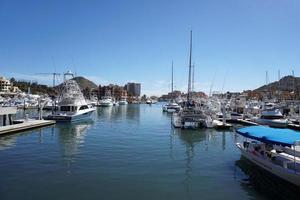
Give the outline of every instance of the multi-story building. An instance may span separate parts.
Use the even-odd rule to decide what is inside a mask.
[[[138,97],[141,95],[141,84],[139,83],[127,83],[125,86],[126,89],[129,96],[133,96]]]
[[[0,92],[10,92],[11,90],[11,84],[9,80],[8,80],[4,77],[0,77]]]
[[[13,84],[9,81],[11,80],[8,80],[4,77],[0,77],[0,92],[12,92],[16,93],[17,92],[21,92],[21,91],[17,86],[13,86]]]
[[[109,96],[113,97],[118,100],[122,97],[126,97],[127,96],[127,92],[125,88],[121,86],[111,84],[107,86],[102,86],[100,85],[98,89],[98,95],[99,93],[98,97],[100,98],[105,96]]]

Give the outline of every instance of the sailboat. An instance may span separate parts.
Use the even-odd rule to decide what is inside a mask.
[[[172,123],[175,128],[197,128],[204,127],[205,125],[206,116],[205,115],[201,109],[195,105],[194,101],[192,101],[192,93],[191,88],[192,84],[191,81],[192,57],[192,30],[190,33],[190,45],[189,66],[188,87],[187,97],[187,101],[184,104],[184,106],[182,110],[181,110],[177,113],[173,113]]]
[[[165,112],[172,113],[180,110],[181,107],[175,102],[173,98],[172,99],[170,102],[163,106],[163,111]],[[173,60],[172,62],[172,79],[171,90],[171,94],[173,94]]]

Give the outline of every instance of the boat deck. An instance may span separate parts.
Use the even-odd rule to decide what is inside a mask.
[[[31,119],[27,121],[23,120],[17,120],[13,122],[17,123],[12,125],[2,126],[0,128],[0,136],[2,135],[19,132],[19,131],[23,131],[35,128],[44,127],[42,126],[47,126],[55,124],[55,121],[51,120],[33,120]]]

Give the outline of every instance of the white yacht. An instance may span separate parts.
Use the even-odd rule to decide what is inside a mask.
[[[166,112],[170,113],[179,111],[181,108],[177,103],[174,102],[170,102],[168,103],[163,106],[163,111]]]
[[[248,127],[237,130],[237,133],[245,137],[247,139],[242,143],[236,143],[236,145],[240,150],[243,156],[253,163],[278,177],[298,186],[300,186],[300,133],[289,129],[278,129],[260,126],[251,126],[253,127]]]
[[[76,81],[69,79],[70,80],[65,80],[63,84],[58,102],[58,110],[54,111],[54,113],[45,117],[45,119],[47,119],[59,121],[71,121],[80,120],[84,118],[88,117],[96,110],[92,106],[88,105]],[[66,73],[69,74],[70,72]]]
[[[288,120],[284,118],[284,117],[281,112],[277,109],[273,109],[275,110],[266,110],[262,111],[259,117],[255,117],[254,119],[254,123],[255,122],[262,125],[267,125],[271,127],[284,128],[288,126]]]
[[[100,100],[99,105],[99,106],[104,107],[110,107],[114,105],[113,102],[112,98],[107,96],[105,97],[104,98]]]
[[[127,98],[122,97],[118,103],[120,105],[127,105],[128,103],[126,99]]]

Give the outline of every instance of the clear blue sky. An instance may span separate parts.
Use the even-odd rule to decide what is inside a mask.
[[[255,88],[265,83],[265,70],[269,71],[270,81],[277,80],[277,72],[280,68],[282,76],[291,73],[292,69],[298,76],[300,69],[300,1],[294,0],[183,0],[147,0],[113,0],[101,1],[83,0],[79,1],[45,0],[27,1],[0,0],[0,63],[1,75],[12,77],[37,80],[41,82],[51,84],[51,77],[36,76],[35,73],[44,72],[63,72],[69,69],[76,70],[77,74],[88,77],[99,84],[116,83],[122,85],[129,81],[142,82],[142,93],[151,94],[160,94],[170,90],[170,81],[171,61],[174,60],[175,78],[176,89],[186,90],[187,86],[189,31],[193,28],[194,38],[193,61],[196,67],[195,72],[195,89],[207,92],[215,76],[213,90],[221,90],[224,82],[224,90],[238,91]]]

